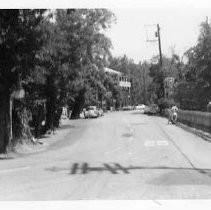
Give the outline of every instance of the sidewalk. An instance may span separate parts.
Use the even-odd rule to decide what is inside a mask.
[[[199,129],[194,128],[186,125],[179,122],[178,121],[177,126],[182,128],[187,131],[192,133],[202,138],[207,141],[211,142],[211,134],[207,132],[203,131]]]
[[[211,134],[202,130],[192,127],[189,126],[180,122],[177,122],[176,125],[177,126],[183,129],[196,135],[202,138],[207,141],[211,142]],[[167,118],[168,118],[168,114],[166,112],[164,117]]]

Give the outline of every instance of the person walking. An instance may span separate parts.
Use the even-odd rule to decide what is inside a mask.
[[[177,120],[177,115],[178,107],[174,104],[169,111],[169,112],[168,125],[169,123],[170,122],[171,122],[175,123]]]

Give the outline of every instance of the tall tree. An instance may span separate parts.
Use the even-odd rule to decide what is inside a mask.
[[[45,10],[21,10],[16,9],[12,10],[0,10],[0,58],[1,56],[0,65],[0,129],[0,153],[5,152],[7,147],[11,141],[10,130],[11,123],[10,110],[10,97],[12,92],[20,87],[20,81],[26,79],[29,74],[33,71],[35,62],[35,57],[36,53],[42,45],[42,31],[39,24],[43,19]]]
[[[182,108],[201,110],[205,111],[207,104],[211,99],[210,94],[211,96],[211,55],[211,25],[206,22],[201,24],[201,29],[197,44],[189,49],[185,54],[187,58],[187,63],[184,68],[185,72],[185,77],[183,82],[178,84],[177,89],[177,93],[182,93],[181,94],[181,98],[185,98],[185,100],[181,100],[176,93],[177,100],[180,102]],[[180,90],[183,89],[183,91]]]
[[[66,59],[70,71],[76,76],[74,80],[71,81],[72,91],[72,95],[74,99],[74,103],[72,105],[73,109],[71,117],[74,118],[78,118],[81,111],[87,99],[86,94],[90,95],[98,95],[95,90],[97,86],[100,87],[97,81],[100,80],[104,65],[110,52],[111,43],[109,39],[104,35],[103,30],[107,29],[113,21],[114,17],[113,13],[105,9],[79,9],[75,10],[68,11],[64,10],[57,10],[57,14],[56,18],[57,26],[64,36],[66,41],[65,43],[67,48]]]

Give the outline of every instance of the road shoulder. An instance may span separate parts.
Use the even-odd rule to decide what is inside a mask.
[[[55,130],[55,132],[50,134],[46,134],[44,135],[35,142],[34,144],[30,142],[31,143],[27,143],[27,142],[17,144],[14,148],[13,151],[9,151],[8,153],[4,154],[0,154],[0,160],[12,159],[23,156],[37,153],[45,151],[52,145],[59,141],[61,141],[64,137],[66,135],[70,132],[70,127],[73,126],[73,121],[68,119],[66,119],[61,121],[61,124],[59,128]]]

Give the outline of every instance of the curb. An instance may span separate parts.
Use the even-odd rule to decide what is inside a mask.
[[[177,122],[175,125],[187,131],[188,132],[192,133],[198,136],[199,137],[203,138],[205,141],[211,142],[211,134],[208,133],[204,131],[191,127],[180,122]],[[167,116],[162,116],[165,118],[167,118]]]
[[[179,122],[175,125],[185,130],[198,136],[202,138],[207,141],[211,142],[211,134],[208,133],[198,129],[190,127],[186,125]]]

